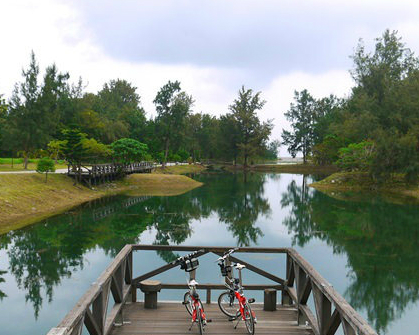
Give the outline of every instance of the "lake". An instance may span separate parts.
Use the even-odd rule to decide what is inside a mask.
[[[390,204],[373,195],[358,201],[338,200],[306,186],[317,177],[289,174],[251,173],[226,174],[200,174],[193,177],[206,184],[202,187],[176,197],[130,197],[122,195],[97,200],[25,228],[13,231],[0,236],[0,335],[45,334],[51,327],[55,327],[126,243],[239,246],[294,247],[355,307],[380,334],[417,334],[419,325],[419,206]],[[155,268],[177,257],[177,253],[144,251],[134,254],[134,273]],[[197,272],[197,282],[221,282],[215,255],[205,255]],[[281,269],[272,268],[276,256],[249,254],[240,257],[273,273],[284,276]],[[173,269],[159,276],[164,282],[185,282],[185,274],[178,269]],[[180,300],[183,295],[182,291],[162,290],[160,298],[166,300]],[[244,282],[265,283],[257,274],[243,272]],[[261,294],[255,294],[255,299],[261,301]],[[142,298],[140,290],[137,297]]]

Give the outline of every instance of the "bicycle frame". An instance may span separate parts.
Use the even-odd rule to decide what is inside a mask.
[[[200,313],[202,320],[206,320],[206,317],[204,311],[201,307],[202,302],[201,304],[199,297],[197,300],[191,293],[192,305],[192,311],[193,309],[192,318],[192,322],[196,322],[197,320],[198,312]]]

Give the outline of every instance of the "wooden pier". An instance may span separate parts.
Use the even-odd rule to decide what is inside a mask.
[[[79,181],[85,183],[90,186],[112,181],[126,175],[136,173],[150,173],[155,167],[154,162],[139,162],[125,165],[112,163],[106,164],[96,164],[89,166],[82,165],[76,170],[72,169],[69,164],[67,175],[74,178],[79,178]]]
[[[179,334],[188,334],[199,333],[195,327],[189,332],[190,318],[181,302],[158,302],[158,309],[145,309],[142,303],[137,301],[137,290],[141,281],[154,277],[174,267],[171,263],[135,277],[133,273],[133,253],[138,250],[175,251],[191,252],[200,250],[198,257],[208,253],[220,255],[232,247],[170,246],[148,245],[126,245],[107,268],[56,328],[51,329],[48,335],[80,335],[85,328],[90,335]],[[259,253],[284,254],[284,264],[276,264],[286,269],[286,278],[280,278],[251,264],[232,256],[231,260],[246,265],[247,269],[271,280],[272,285],[256,284],[245,285],[245,291],[254,290],[277,289],[281,294],[281,299],[275,311],[264,311],[261,304],[251,304],[258,318],[255,334],[296,334],[335,335],[340,327],[345,335],[378,335],[369,325],[317,271],[292,248],[239,248],[238,253]],[[211,290],[225,288],[220,284],[200,284],[197,288],[206,290],[206,297],[201,297],[205,304],[206,314],[214,321],[206,327],[205,332],[209,334],[246,334],[245,328],[240,326],[234,331],[233,326],[219,310],[217,304],[211,302]],[[162,283],[162,289],[187,289],[187,284],[171,283]],[[312,295],[314,304],[313,312],[307,303]]]

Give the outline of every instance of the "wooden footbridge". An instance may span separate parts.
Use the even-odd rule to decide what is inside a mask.
[[[149,272],[134,276],[132,265],[142,260],[137,258],[133,263],[133,255],[137,250],[180,251],[188,252],[201,250],[198,256],[210,253],[220,255],[232,247],[174,246],[144,245],[126,245],[107,268],[56,328],[51,329],[47,335],[80,335],[85,328],[90,335],[179,334],[199,333],[195,327],[189,333],[190,318],[181,302],[158,302],[158,309],[145,309],[143,303],[137,301],[137,291],[142,281],[156,276],[176,266],[169,263]],[[262,304],[251,304],[258,318],[255,334],[294,334],[335,335],[340,330],[345,335],[378,335],[368,324],[316,270],[292,248],[239,248],[238,253],[267,253],[284,255],[284,262],[275,266],[284,266],[287,278],[280,278],[266,271],[235,257],[230,257],[234,261],[246,265],[247,269],[271,280],[272,285],[252,284],[245,284],[245,290],[258,290],[275,289],[281,293],[281,299],[275,311],[265,311]],[[213,320],[205,329],[206,334],[247,334],[245,327],[234,329],[232,323],[220,312],[216,303],[211,303],[211,290],[221,290],[225,287],[220,284],[199,284],[198,288],[206,290],[206,299],[202,298],[207,316]],[[161,283],[161,289],[186,289],[188,285],[177,283]],[[309,296],[313,297],[314,304],[313,311],[308,304]]]
[[[138,163],[125,164],[127,165],[110,163],[108,164],[96,164],[88,166],[82,165],[75,169],[68,165],[68,170],[67,174],[71,177],[78,178],[80,182],[83,182],[90,186],[95,185],[106,182],[109,182],[128,174],[139,173],[150,173],[155,167],[154,162],[136,162]]]

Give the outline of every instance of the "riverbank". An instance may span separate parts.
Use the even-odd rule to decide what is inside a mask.
[[[104,184],[91,189],[81,185],[73,186],[73,180],[65,175],[57,174],[49,174],[47,183],[45,183],[45,176],[37,173],[29,174],[8,174],[0,175],[0,235],[11,230],[20,228],[56,214],[62,213],[85,202],[107,196],[124,192],[128,192],[138,195],[151,195],[168,196],[182,194],[202,185],[201,183],[180,174],[191,171],[190,166],[176,166],[168,171],[178,171],[178,174],[137,174],[131,175],[124,179],[113,183]]]
[[[328,166],[324,166],[309,164],[261,164],[259,165],[252,165],[247,168],[248,171],[269,172],[278,173],[301,174],[323,174],[328,175],[337,172],[337,168],[332,165]],[[240,171],[244,170],[244,166],[240,165],[235,166],[231,165],[232,166],[225,166],[225,169],[231,171]]]
[[[404,202],[403,200],[409,199],[410,201],[419,202],[419,186],[415,185],[415,186],[410,185],[405,182],[402,175],[393,175],[391,179],[387,180],[381,184],[377,184],[367,173],[359,172],[339,172],[331,175],[322,180],[309,185],[309,186],[314,188],[336,198],[348,198],[348,195],[344,194],[350,192],[355,192],[362,196],[369,193],[381,194],[385,199],[394,203]],[[349,195],[349,197],[355,197],[358,195]]]
[[[165,168],[161,167],[156,168],[152,173],[157,174],[190,174],[203,172],[206,168],[202,165],[193,164],[189,164],[187,165],[180,165],[166,166]]]

